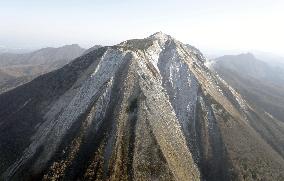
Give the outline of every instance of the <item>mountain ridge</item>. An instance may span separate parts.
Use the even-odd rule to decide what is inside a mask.
[[[212,61],[210,69],[217,72],[219,75],[231,85],[240,91],[242,95],[246,97],[252,103],[257,105],[271,114],[279,120],[283,121],[282,111],[284,107],[283,97],[284,95],[282,90],[284,89],[283,85],[284,83],[284,70],[279,67],[275,67],[271,66],[267,63],[256,58],[253,55],[249,56],[245,56],[248,54],[243,54],[239,55],[231,55],[220,57]]]
[[[60,69],[41,76],[30,82],[13,90],[0,95],[0,142],[0,156],[2,177],[7,180],[23,178],[28,179],[47,179],[74,180],[79,179],[90,180],[94,179],[113,180],[229,180],[259,179],[274,180],[283,177],[284,158],[272,148],[270,143],[259,136],[258,130],[252,127],[250,122],[254,111],[238,93],[219,77],[211,72],[205,65],[204,56],[194,48],[189,47],[169,36],[160,32],[143,39],[137,39],[125,41],[115,46],[103,47],[83,55]],[[9,150],[16,153],[11,158],[2,150]],[[14,134],[21,130],[21,135]],[[11,135],[8,140],[6,135]]]
[[[73,43],[72,45],[66,45],[61,47],[55,48],[50,47],[37,50],[32,52],[20,54],[7,53],[5,54],[0,54],[0,66],[1,64],[0,72],[5,75],[0,81],[0,93],[10,90],[20,85],[28,82],[40,75],[51,71],[60,68],[75,58],[81,55],[86,50]]]

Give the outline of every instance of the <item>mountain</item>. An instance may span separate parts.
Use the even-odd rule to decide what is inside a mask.
[[[59,68],[68,63],[75,58],[81,55],[86,50],[74,44],[72,45],[67,45],[62,47],[56,48],[45,48],[29,53],[20,54],[16,54],[8,53],[0,54],[0,73],[9,75],[9,77],[1,78],[0,81],[0,93],[9,90],[27,82],[42,74],[46,73]]]
[[[74,45],[66,45],[62,47],[56,48],[54,48],[50,47],[41,49],[30,53],[20,54],[15,54],[7,53],[1,54],[0,59],[0,64],[1,66],[20,65],[27,65],[27,64],[31,65],[48,64],[53,62],[62,61],[66,60],[73,59],[82,54],[85,50],[78,45],[76,44],[72,44]]]
[[[6,48],[5,46],[1,46],[0,44],[0,54],[7,53],[19,53],[17,54],[22,53],[27,53],[32,51],[29,49],[14,48]]]
[[[259,59],[265,62],[271,66],[276,67],[282,67],[280,68],[284,69],[284,58],[283,56],[267,52],[257,51],[253,51],[253,53],[257,58],[258,59]]]
[[[2,70],[0,70],[0,82],[3,81],[10,80],[8,79],[15,78],[13,76]]]
[[[158,32],[144,39],[128,40],[114,46],[101,47],[77,58],[62,68],[41,76],[26,84],[0,95],[0,172],[3,180],[177,180],[210,180],[284,180],[284,139],[284,124],[278,120],[254,110],[232,87],[206,67],[203,55],[195,48],[186,45],[168,35]]]
[[[284,81],[284,69],[278,69],[274,67],[271,66],[265,62],[256,58],[253,54],[249,53],[245,53],[247,54],[231,55],[227,55],[214,59],[219,63],[215,64],[218,66],[219,65],[225,67],[230,70],[236,72],[241,72],[247,76],[255,78],[259,78],[264,80],[273,82],[277,84],[278,83],[283,83]]]
[[[248,54],[233,55],[229,55],[217,58],[214,62],[211,67],[214,70],[227,82],[233,87],[239,91],[246,99],[259,108],[261,108],[276,118],[284,122],[284,68],[271,66],[268,64],[258,59],[252,54],[248,53]]]
[[[94,45],[94,46],[86,50],[83,54],[88,54],[90,52],[102,47],[101,45]]]

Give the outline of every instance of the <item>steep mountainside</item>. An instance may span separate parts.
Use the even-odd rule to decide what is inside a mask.
[[[62,47],[56,48],[44,48],[30,53],[20,54],[12,54],[10,53],[0,54],[0,76],[4,73],[10,77],[5,76],[5,77],[0,78],[0,93],[9,90],[27,82],[42,74],[49,72],[56,69],[60,68],[75,58],[79,57],[86,50],[76,45],[67,45]]]
[[[239,91],[250,103],[262,109],[276,118],[284,122],[284,70],[279,67],[272,67],[266,63],[261,61],[257,59],[251,54],[243,54],[239,55],[229,55],[221,57],[216,59],[210,68],[215,71],[227,82],[233,87]]]
[[[197,49],[185,45],[171,37],[162,33],[157,33],[147,38],[129,40],[114,46],[100,48],[81,56],[59,70],[43,75],[24,85],[0,95],[0,169],[1,177],[5,180],[162,180],[280,180],[284,179],[283,141],[284,125],[268,116],[265,120],[256,113],[237,92],[205,66],[203,56]],[[277,133],[259,134],[266,120],[278,124]],[[260,126],[254,126],[258,121]]]

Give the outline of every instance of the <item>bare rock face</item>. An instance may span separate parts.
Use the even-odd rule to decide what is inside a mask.
[[[201,53],[195,48],[185,45],[169,36],[160,32],[143,39],[129,40],[114,46],[100,48],[83,55],[61,69],[39,77],[27,84],[0,95],[0,169],[1,177],[5,180],[164,180],[280,180],[284,178],[283,168],[284,164],[283,157],[266,141],[259,134],[250,124],[252,118],[253,110],[240,95],[225,82],[216,75],[210,72],[204,64],[205,60]]]

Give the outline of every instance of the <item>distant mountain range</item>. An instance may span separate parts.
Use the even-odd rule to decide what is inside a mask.
[[[262,109],[276,118],[284,122],[284,69],[280,66],[273,66],[267,63],[256,58],[253,54],[247,53],[248,54],[233,55],[229,55],[220,57],[215,59],[211,67],[214,70],[227,82],[244,96],[248,100],[253,104]]]
[[[0,44],[0,54],[7,53],[11,53],[18,54],[31,52],[33,50],[28,49],[16,48],[6,48],[5,46],[1,46]]]
[[[281,57],[281,55],[277,55],[270,53],[259,51],[254,51],[253,53],[257,59],[259,59],[265,62],[271,66],[278,67],[280,67],[284,69],[284,58],[283,54]]]
[[[95,46],[87,50],[82,48],[75,44],[71,45],[67,45],[62,47],[56,48],[45,48],[28,53],[17,54],[13,53],[6,53],[0,54],[0,93],[11,89],[30,81],[36,77],[43,74],[54,70],[60,68],[81,55],[97,48],[101,46]]]
[[[61,68],[38,77],[27,83],[0,95],[0,178],[4,180],[176,180],[180,181],[201,180],[207,181],[250,180],[269,181],[284,180],[284,123],[263,106],[258,104],[246,91],[252,91],[252,96],[258,93],[250,84],[259,81],[273,87],[273,91],[282,88],[277,86],[283,79],[276,76],[282,71],[275,71],[272,76],[252,55],[248,54],[237,57],[226,56],[218,59],[209,69],[205,58],[199,50],[192,46],[184,44],[168,35],[159,32],[145,38],[128,40],[116,45],[96,48],[75,59]],[[227,64],[228,57],[238,63]],[[245,67],[237,67],[241,61]],[[225,78],[233,84],[225,82]],[[46,63],[42,58],[39,62]],[[237,88],[244,88],[238,92]]]
[[[56,48],[45,48],[29,53],[19,54],[7,53],[1,54],[0,59],[0,63],[1,67],[5,66],[18,65],[41,65],[48,64],[60,61],[64,61],[72,59],[82,54],[86,50],[82,48],[75,44],[71,45],[67,45],[62,47]]]

